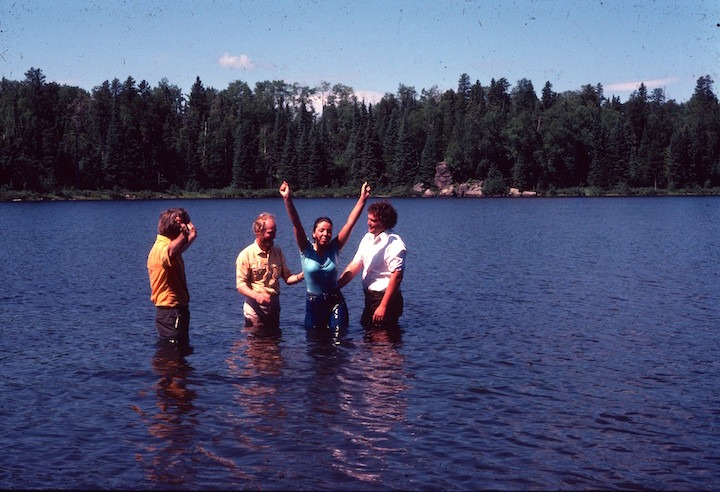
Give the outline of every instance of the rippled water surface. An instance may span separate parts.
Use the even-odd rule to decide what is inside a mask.
[[[408,268],[403,285],[406,302],[402,333],[364,333],[358,323],[362,300],[359,278],[344,288],[351,313],[351,332],[337,343],[307,338],[303,328],[304,285],[282,287],[282,334],[249,333],[242,328],[242,300],[234,288],[234,259],[251,240],[250,221],[261,211],[274,212],[279,220],[278,242],[295,271],[300,265],[281,200],[0,203],[0,303],[0,451],[0,488],[249,489],[361,490],[600,489],[716,490],[720,485],[720,350],[718,294],[720,199],[709,197],[672,198],[393,200],[401,218],[396,229],[409,246]],[[199,231],[199,239],[185,254],[191,297],[191,340],[196,352],[182,361],[157,349],[145,262],[154,239],[158,213],[169,206],[186,206]],[[297,200],[298,209],[308,227],[317,215],[329,215],[341,224],[355,200],[349,199]],[[342,264],[350,259],[365,229],[360,221],[343,256]]]

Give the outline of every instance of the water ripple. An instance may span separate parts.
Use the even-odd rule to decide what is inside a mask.
[[[715,490],[720,484],[718,354],[717,264],[720,238],[707,224],[720,222],[720,201],[709,197],[699,200],[398,200],[399,231],[411,248],[403,289],[407,301],[402,330],[364,332],[356,322],[363,305],[359,282],[346,289],[352,327],[337,341],[308,338],[303,329],[303,287],[283,287],[283,329],[275,333],[252,332],[242,328],[240,298],[234,289],[233,259],[250,238],[249,224],[260,208],[284,217],[281,200],[184,202],[203,234],[186,256],[192,300],[192,356],[183,359],[156,346],[144,264],[159,211],[172,202],[0,204],[0,246],[9,259],[2,266],[0,413],[1,488],[138,489],[401,490],[595,490]],[[302,200],[303,211],[344,214],[351,200]],[[294,270],[298,269],[289,225],[280,219],[278,237]],[[128,225],[123,244],[112,241],[117,223]]]

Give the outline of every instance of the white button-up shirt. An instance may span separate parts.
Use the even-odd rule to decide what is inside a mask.
[[[404,270],[405,265],[406,247],[401,238],[390,229],[375,236],[371,233],[367,233],[361,241],[353,261],[362,263],[363,288],[372,291],[381,292],[387,289],[391,274],[398,270]]]

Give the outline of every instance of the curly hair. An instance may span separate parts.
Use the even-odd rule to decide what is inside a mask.
[[[393,206],[387,201],[382,201],[371,204],[368,208],[368,213],[372,213],[383,225],[386,228],[391,229],[396,225],[398,217],[397,212]]]

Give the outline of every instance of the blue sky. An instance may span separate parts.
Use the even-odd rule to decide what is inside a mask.
[[[29,67],[40,68],[48,81],[91,89],[106,80],[132,78],[156,86],[163,77],[187,93],[198,75],[205,86],[224,90],[232,81],[241,80],[253,87],[258,81],[277,80],[315,87],[323,81],[351,86],[359,97],[370,103],[403,84],[420,91],[436,86],[439,90],[456,89],[461,73],[486,86],[493,79],[506,78],[513,87],[520,78],[530,79],[538,95],[548,80],[556,91],[576,90],[586,84],[603,84],[606,98],[616,94],[624,101],[642,80],[649,89],[665,88],[667,98],[683,102],[691,97],[698,78],[710,74],[717,95],[720,91],[720,0],[441,0],[281,1],[145,0],[42,1],[0,0],[0,76],[21,81]]]

